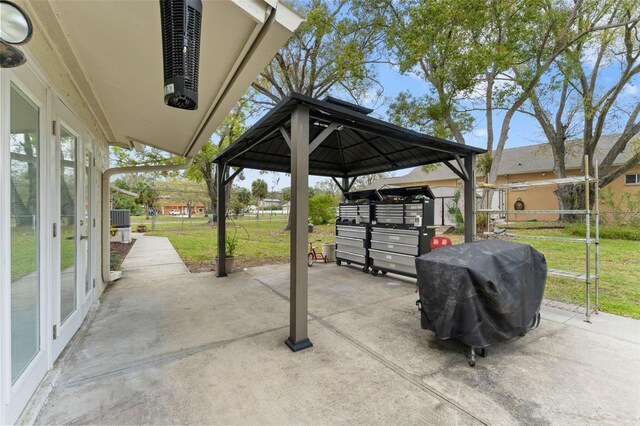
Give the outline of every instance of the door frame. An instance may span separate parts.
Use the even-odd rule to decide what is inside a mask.
[[[49,127],[50,119],[49,89],[41,75],[35,69],[28,67],[21,67],[15,70],[4,70],[0,75],[0,116],[2,133],[0,137],[1,141],[10,141],[10,95],[12,85],[17,88],[39,108],[38,192],[39,209],[38,213],[39,227],[37,234],[38,239],[39,305],[39,350],[16,382],[12,384],[11,369],[11,296],[10,255],[11,251],[10,236],[10,190],[7,185],[0,186],[0,257],[0,362],[0,423],[10,423],[15,422],[50,367],[50,288],[48,278],[51,272],[50,253],[50,218],[47,213],[50,203],[49,185],[50,143]],[[10,152],[9,145],[0,144],[0,173],[3,182],[7,182],[10,171]]]

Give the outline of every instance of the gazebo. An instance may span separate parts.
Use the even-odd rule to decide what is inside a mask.
[[[308,175],[331,177],[343,192],[349,191],[359,176],[431,164],[442,163],[454,172],[464,183],[464,198],[465,242],[472,242],[475,230],[475,203],[466,200],[475,200],[475,173],[476,155],[487,151],[416,132],[369,116],[372,110],[331,97],[320,100],[292,92],[212,161],[217,164],[218,219],[218,277],[225,277],[225,240],[226,236],[225,213],[225,188],[243,168],[291,173],[290,306],[290,333],[286,343],[294,352],[313,346],[307,335],[308,303],[308,268],[307,264],[308,242]],[[237,169],[227,177],[229,167]]]

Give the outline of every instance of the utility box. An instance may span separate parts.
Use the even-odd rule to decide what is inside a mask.
[[[118,229],[127,227],[131,228],[130,211],[127,209],[114,209],[110,211],[110,217],[112,225]]]

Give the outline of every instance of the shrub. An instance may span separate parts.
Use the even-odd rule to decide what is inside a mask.
[[[602,219],[608,224],[621,226],[622,225],[628,225],[637,226],[640,221],[640,190],[634,194],[628,193],[624,193],[617,197],[615,193],[609,188],[608,191],[601,191],[600,194],[603,201],[607,204],[610,209],[610,212],[601,212]]]
[[[482,233],[487,231],[487,228],[489,220],[489,213],[481,212],[480,212],[476,214],[476,233]]]
[[[110,255],[110,270],[112,271],[118,271],[122,262],[119,256],[116,252],[111,252]]]
[[[277,211],[282,210],[282,205],[280,204],[276,205],[272,205],[264,206],[260,207],[260,210],[263,211]]]
[[[608,239],[618,239],[623,240],[640,241],[640,227],[630,226],[609,225],[600,227],[600,237]],[[584,223],[574,223],[566,228],[566,232],[575,236],[584,236],[586,232],[586,228]],[[593,238],[595,235],[595,228],[593,224],[591,227],[591,234]]]
[[[451,204],[447,206],[447,210],[449,214],[453,217],[456,224],[456,231],[464,232],[464,218],[462,213],[458,206],[459,201],[461,197],[461,193],[460,189],[456,189]]]
[[[311,222],[317,225],[327,224],[336,220],[336,209],[337,203],[335,198],[330,195],[325,193],[322,193],[309,198],[309,217]]]

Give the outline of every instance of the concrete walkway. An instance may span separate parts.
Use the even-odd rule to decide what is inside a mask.
[[[545,306],[541,326],[518,340],[490,348],[488,358],[480,358],[475,368],[467,367],[461,344],[438,341],[432,333],[420,329],[413,282],[389,276],[371,277],[354,268],[319,263],[310,268],[310,312],[309,335],[315,347],[294,354],[283,344],[288,335],[288,265],[267,266],[236,272],[221,280],[211,273],[189,274],[166,239],[141,237],[124,263],[124,277],[108,288],[93,322],[80,336],[77,348],[67,355],[62,374],[37,422],[43,424],[212,424],[356,423],[361,424],[640,424],[640,322],[602,313],[587,325],[575,313]]]

